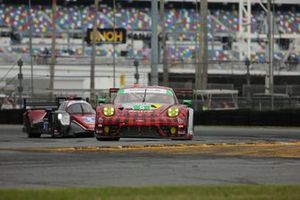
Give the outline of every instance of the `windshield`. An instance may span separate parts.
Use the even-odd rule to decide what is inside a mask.
[[[68,113],[73,114],[94,114],[95,112],[91,106],[91,105],[84,103],[75,103],[71,105],[70,105],[67,110]]]
[[[67,102],[62,102],[64,103],[61,103],[58,109],[59,110],[63,110],[64,111],[65,110],[67,106]]]
[[[171,90],[161,89],[142,89],[138,88],[140,89],[124,89],[119,91],[114,101],[114,103],[139,103],[168,104],[174,104],[175,102],[175,97],[172,91]]]
[[[91,105],[89,104],[81,104],[82,108],[84,114],[95,113],[95,112]]]

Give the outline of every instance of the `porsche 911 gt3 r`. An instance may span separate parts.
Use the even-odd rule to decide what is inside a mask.
[[[178,139],[192,139],[193,135],[193,109],[188,107],[189,106],[179,104],[178,100],[173,90],[167,87],[151,86],[147,87],[137,87],[122,89],[118,90],[116,97],[111,104],[105,104],[98,106],[96,110],[95,133],[97,140],[119,140],[120,137],[152,137]]]

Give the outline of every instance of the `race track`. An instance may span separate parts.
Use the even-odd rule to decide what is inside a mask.
[[[44,135],[40,138],[27,138],[26,134],[21,131],[22,126],[18,125],[0,125],[0,148],[10,148],[33,147],[55,147],[100,146],[115,146],[138,145],[172,144],[198,144],[227,143],[245,143],[263,141],[280,141],[284,142],[293,141],[300,141],[300,128],[296,127],[292,128],[272,127],[237,127],[215,126],[196,126],[193,141],[174,141],[167,139],[144,139],[122,138],[119,142],[110,141],[100,142],[93,138],[59,138],[54,139],[49,135]]]
[[[155,151],[98,151],[94,152],[82,151],[63,152],[53,151],[34,151],[29,149],[33,148],[66,147],[106,147],[162,145],[205,145],[228,144],[232,145],[246,143],[274,142],[281,143],[300,142],[300,128],[254,127],[213,127],[197,126],[194,141],[178,141],[151,139],[122,139],[118,142],[99,142],[94,138],[76,138],[54,139],[48,136],[40,138],[27,138],[25,134],[21,132],[21,126],[7,125],[0,125],[0,187],[55,187],[92,186],[134,186],[157,185],[187,185],[210,184],[289,184],[300,183],[300,159],[276,156],[264,156],[260,157],[246,156],[223,156],[211,154],[191,153],[175,153]],[[251,148],[256,149],[253,145]]]

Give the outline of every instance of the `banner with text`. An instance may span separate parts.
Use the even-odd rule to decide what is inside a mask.
[[[126,43],[127,36],[126,33],[126,29],[121,28],[111,29],[102,29],[98,28],[96,32],[96,36],[95,38],[96,40],[96,44],[102,44],[109,43],[107,44],[118,43]],[[86,40],[88,44],[92,44],[93,38],[93,29],[87,29],[87,35]]]

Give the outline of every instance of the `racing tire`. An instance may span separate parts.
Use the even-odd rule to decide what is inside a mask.
[[[115,138],[107,138],[97,137],[95,138],[99,141],[118,141],[121,139],[119,137]]]
[[[52,131],[51,133],[51,137],[54,138],[62,138],[64,136],[60,134],[61,135],[55,135]]]
[[[40,138],[41,136],[41,134],[39,133],[28,133],[28,137],[31,138]]]
[[[192,134],[188,134],[184,137],[180,138],[171,138],[171,140],[192,140],[193,139],[193,135]]]
[[[30,130],[32,129],[30,127],[28,131],[27,129],[27,134],[28,138],[40,138],[41,137],[41,133],[34,133]]]
[[[31,128],[29,124],[26,124],[26,130],[28,138],[37,138],[41,137],[41,133],[34,133]]]
[[[193,135],[189,134],[188,134],[185,139],[186,140],[192,140],[193,139]]]

